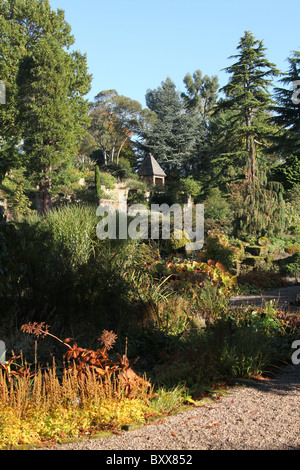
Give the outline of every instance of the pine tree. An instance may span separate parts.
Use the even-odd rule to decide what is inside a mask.
[[[168,77],[156,90],[148,90],[146,96],[146,104],[151,111],[156,113],[157,118],[153,129],[146,130],[142,133],[143,141],[143,148],[151,152],[167,173],[169,178],[173,175],[178,177],[180,175],[187,176],[189,168],[189,159],[195,143],[196,135],[196,121],[186,112],[183,101],[172,80]]]
[[[281,153],[279,154],[283,156],[295,155],[300,156],[300,88],[300,52],[294,51],[292,57],[288,58],[289,68],[288,72],[284,74],[283,78],[279,81],[285,86],[275,88],[275,94],[276,104],[274,108],[276,114],[273,119],[275,123],[283,128],[284,130],[277,141],[277,146],[276,151]]]
[[[218,106],[218,111],[230,110],[231,114],[228,123],[230,130],[230,135],[239,140],[242,154],[246,165],[249,178],[251,180],[255,179],[258,166],[258,154],[265,153],[268,146],[268,140],[277,131],[277,127],[273,124],[270,118],[270,113],[273,103],[269,88],[272,83],[272,78],[277,76],[279,72],[275,65],[267,60],[264,53],[266,49],[263,45],[263,42],[255,39],[251,32],[246,31],[239,44],[238,49],[239,53],[229,58],[238,59],[234,64],[225,69],[231,76],[227,85],[220,90],[225,93],[225,99],[221,100]]]
[[[274,108],[275,114],[273,121],[281,128],[281,132],[276,135],[274,139],[274,151],[281,159],[281,163],[273,172],[274,178],[282,183],[286,189],[290,189],[300,181],[300,87],[300,52],[294,51],[292,57],[288,58],[289,68],[281,80],[283,87],[279,87],[275,88],[275,94],[276,104]]]
[[[262,42],[255,39],[251,32],[247,31],[240,41],[238,48],[239,54],[231,57],[238,60],[231,66],[226,69],[231,75],[229,83],[221,89],[227,95],[218,107],[218,111],[229,111],[230,120],[228,120],[229,136],[238,140],[240,148],[238,155],[239,159],[243,158],[245,167],[245,180],[239,187],[242,202],[235,212],[236,218],[236,232],[240,234],[263,235],[273,226],[280,232],[283,226],[283,202],[280,185],[273,185],[267,181],[265,168],[263,164],[269,149],[271,139],[278,129],[276,125],[272,122],[270,114],[273,104],[269,88],[272,83],[271,78],[277,76],[279,72],[274,65],[265,58],[265,48]]]

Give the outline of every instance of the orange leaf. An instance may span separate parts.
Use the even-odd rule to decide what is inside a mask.
[[[66,338],[64,341],[64,343],[68,343],[67,344],[73,339],[71,338]]]

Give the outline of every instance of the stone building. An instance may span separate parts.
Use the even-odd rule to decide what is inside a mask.
[[[149,154],[145,159],[142,164],[138,172],[139,177],[144,181],[156,186],[164,186],[165,182],[166,174],[152,155],[153,154]]]

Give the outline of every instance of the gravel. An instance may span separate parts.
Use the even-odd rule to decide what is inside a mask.
[[[300,365],[288,365],[273,380],[249,382],[245,385],[239,384],[229,389],[227,394],[203,405],[173,416],[162,422],[150,424],[135,430],[123,431],[119,434],[100,439],[90,439],[52,447],[53,450],[106,450],[123,451],[166,450],[170,451],[203,450],[300,450]]]

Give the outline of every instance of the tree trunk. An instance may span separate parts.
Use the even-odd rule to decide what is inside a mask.
[[[128,137],[126,137],[122,142],[119,148],[117,155],[117,159],[116,163],[119,164],[119,160],[121,151],[123,148],[128,139]]]
[[[45,216],[48,211],[50,210],[51,206],[51,197],[50,193],[51,185],[51,178],[50,174],[51,170],[51,167],[46,167],[44,172],[44,176],[42,179],[39,183],[39,189],[40,209],[40,213]]]
[[[256,149],[255,145],[254,138],[255,137],[251,136],[249,138],[249,150],[248,148],[249,154],[249,177],[252,182],[255,179],[257,171],[256,170]]]

